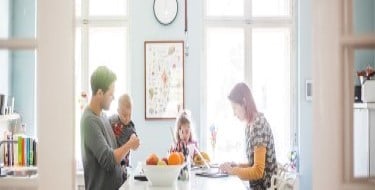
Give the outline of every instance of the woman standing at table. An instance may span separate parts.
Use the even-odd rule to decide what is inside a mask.
[[[246,155],[249,163],[241,164],[236,164],[232,162],[227,162],[220,165],[221,171],[236,175],[243,180],[249,180],[250,188],[254,190],[264,190],[270,187],[272,175],[276,174],[277,163],[276,158],[273,135],[269,124],[262,113],[258,112],[251,92],[248,86],[244,83],[237,83],[231,91],[228,97],[231,103],[234,114],[239,120],[246,123],[245,129],[246,141]]]

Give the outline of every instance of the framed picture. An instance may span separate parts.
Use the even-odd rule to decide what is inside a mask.
[[[184,41],[144,41],[145,75],[145,119],[175,119],[180,109],[184,108]]]

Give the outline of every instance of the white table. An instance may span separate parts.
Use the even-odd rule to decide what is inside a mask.
[[[146,181],[142,181],[134,180],[133,176],[130,176],[128,180],[120,187],[120,190],[222,190],[246,190],[246,187],[243,181],[241,181],[238,177],[234,176],[225,177],[219,178],[212,178],[196,176],[194,171],[192,172],[188,181],[184,181],[178,180],[174,186],[170,187],[156,187],[152,186]]]

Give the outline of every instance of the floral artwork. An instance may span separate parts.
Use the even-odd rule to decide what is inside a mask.
[[[145,44],[145,119],[171,119],[175,118],[179,110],[184,108],[184,84],[183,80],[184,62],[184,45],[183,41],[146,41]]]

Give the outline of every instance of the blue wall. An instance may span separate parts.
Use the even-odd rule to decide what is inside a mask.
[[[15,112],[21,113],[22,122],[26,123],[26,134],[33,136],[35,133],[36,128],[35,123],[35,82],[35,55],[34,51],[13,51],[10,56],[11,60],[10,65],[11,71],[11,90],[10,95],[14,96],[15,100]],[[11,27],[11,34],[12,38],[16,38],[35,37],[35,0],[12,0]]]
[[[134,107],[133,116],[139,136],[141,137],[141,148],[133,154],[133,161],[137,160],[141,161],[145,160],[148,155],[153,152],[161,156],[165,155],[170,147],[172,140],[169,129],[169,127],[174,125],[174,120],[164,121],[145,121],[144,116],[145,111],[144,106],[144,41],[153,40],[185,40],[184,27],[184,10],[183,1],[179,1],[179,11],[176,19],[171,25],[165,26],[160,25],[155,19],[153,13],[153,1],[147,0],[139,0],[137,1],[130,1],[130,45],[132,82],[130,87],[133,99]],[[201,96],[200,83],[200,68],[202,63],[203,31],[202,27],[203,19],[203,12],[202,7],[203,3],[200,1],[189,1],[188,5],[189,45],[189,56],[185,58],[185,74],[184,78],[185,90],[185,108],[190,109],[193,117],[195,121],[200,121],[201,110],[200,105]],[[197,131],[199,133],[199,123],[196,123]]]
[[[5,50],[0,50],[0,88],[0,94],[4,94],[7,95],[9,94],[10,80],[9,81],[10,77],[9,58],[9,51]]]
[[[300,162],[300,190],[308,190],[312,189],[312,139],[312,102],[306,101],[305,96],[305,81],[312,79],[312,24],[311,0],[300,0],[298,6],[298,80],[298,100],[299,104],[298,113],[299,138]]]
[[[354,3],[354,26],[355,30],[353,30],[357,33],[365,33],[374,32],[375,22],[375,13],[374,9],[375,3],[373,0],[355,0]]]
[[[15,106],[14,110],[21,115],[22,122],[26,124],[26,134],[31,136],[36,135],[35,132],[36,128],[35,123],[35,70],[35,57],[33,51],[17,51],[12,53],[12,74],[11,78],[12,84],[11,83],[12,91],[12,95],[15,99]]]
[[[0,50],[0,94],[9,94],[10,79],[9,75],[10,71],[9,66],[9,52],[5,50]],[[9,0],[4,0],[0,1],[0,38],[8,38],[9,36]]]
[[[363,34],[364,33],[375,32],[375,2],[372,0],[357,0],[355,1],[354,2],[354,31],[357,33]],[[372,66],[374,69],[375,65],[375,50],[365,49],[359,49],[361,50],[356,50],[354,55],[355,63],[355,71],[359,71],[363,70],[368,66]],[[359,86],[359,81],[357,77],[355,77],[355,84]]]

